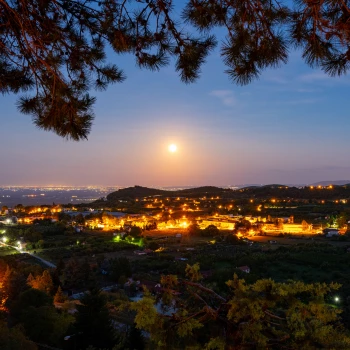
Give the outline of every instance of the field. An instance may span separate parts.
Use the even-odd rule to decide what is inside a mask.
[[[269,241],[276,241],[276,245],[271,243],[271,246],[281,245],[286,246],[304,243],[313,243],[311,242],[320,243],[327,243],[332,245],[341,247],[344,246],[350,246],[350,242],[336,240],[329,238],[322,237],[313,235],[314,236],[293,236],[289,237],[269,236],[255,236],[249,237],[249,241],[258,242],[264,244],[270,244]]]
[[[0,245],[0,257],[3,256],[16,254],[18,253],[17,250],[11,247]]]

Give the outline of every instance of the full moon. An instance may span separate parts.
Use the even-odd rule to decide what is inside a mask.
[[[177,151],[177,146],[174,144],[170,144],[168,147],[169,152],[173,153]]]

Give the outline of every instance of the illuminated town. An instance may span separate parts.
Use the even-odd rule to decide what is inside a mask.
[[[122,188],[120,198],[113,202],[108,196],[92,202],[87,206],[83,204],[61,204],[33,206],[16,205],[11,208],[3,205],[1,221],[4,225],[29,225],[44,219],[59,223],[63,217],[66,225],[79,230],[99,230],[103,232],[127,232],[133,227],[139,227],[145,235],[186,235],[189,227],[195,225],[201,230],[205,230],[208,226],[213,226],[220,232],[231,232],[239,237],[246,237],[289,234],[294,235],[321,235],[325,229],[330,230],[333,235],[345,234],[347,230],[347,222],[330,218],[334,212],[322,214],[318,217],[313,213],[309,213],[303,216],[297,215],[301,208],[305,208],[311,203],[315,206],[326,207],[333,206],[339,212],[348,202],[347,198],[335,198],[329,195],[333,190],[333,185],[324,186],[307,186],[298,189],[307,192],[310,198],[287,198],[247,198],[246,192],[252,192],[255,197],[253,188],[245,188],[233,190],[229,189],[209,188],[210,192],[207,195],[206,188],[200,189],[201,196],[195,197],[196,188],[192,194],[190,189],[178,189],[174,192],[184,191],[191,196],[167,196],[166,193],[142,197],[124,198]],[[75,188],[45,188],[44,191],[61,190],[71,191]],[[277,192],[290,187],[270,186]],[[46,195],[38,188],[39,194],[24,195],[30,197]],[[210,195],[210,193],[223,192],[223,196]],[[313,198],[313,191],[323,193]],[[106,190],[96,189],[101,193]],[[170,195],[175,191],[168,190]],[[118,195],[118,191],[111,195]],[[284,212],[283,216],[278,214]]]

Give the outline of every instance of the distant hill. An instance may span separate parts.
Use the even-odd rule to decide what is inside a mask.
[[[275,184],[271,185],[267,185],[259,187],[248,187],[233,191],[232,196],[233,199],[253,198],[261,199],[268,198],[276,198],[285,199],[289,198],[300,199],[325,199],[329,200],[338,199],[346,199],[350,198],[350,185],[341,185],[341,186],[333,184],[333,188],[331,189],[326,188],[318,189],[311,189],[309,186],[301,187],[290,186]]]
[[[265,185],[263,184],[239,184],[230,186],[228,187],[232,188],[236,188],[241,189],[239,188],[254,187],[260,187]]]
[[[121,189],[118,190],[107,195],[107,200],[113,200],[125,198],[135,199],[136,198],[154,196],[160,195],[164,195],[169,191],[150,188],[139,186],[135,186],[133,187],[129,187]]]
[[[195,188],[189,188],[181,190],[171,191],[173,190],[163,190],[139,186],[130,187],[121,189],[117,191],[110,193],[107,197],[107,201],[113,201],[121,199],[133,199],[145,197],[159,196],[178,197],[194,197],[212,195],[220,195],[228,192],[232,192],[232,190],[211,186],[207,186]]]
[[[239,189],[234,191],[233,198],[241,199],[246,198],[273,198],[271,197],[278,198],[299,198],[310,197],[310,193],[303,189],[296,187],[290,187],[285,185],[279,184],[272,184],[270,185],[266,185],[258,187],[248,187]]]
[[[346,185],[350,184],[350,180],[339,180],[335,181],[322,181],[311,184],[313,186],[329,186],[330,184],[334,185],[343,186],[341,185]]]
[[[350,199],[350,185],[337,185],[333,183],[333,188],[313,189],[309,186],[302,187],[290,186],[279,184],[274,184],[262,186],[253,186],[237,189],[230,189],[211,186],[207,186],[195,188],[188,188],[180,190],[169,190],[159,189],[137,186],[120,189],[107,195],[107,201],[111,206],[120,200],[133,200],[139,198],[152,197],[156,196],[163,197],[184,197],[188,198],[211,197],[218,197],[231,200],[240,199],[267,199],[272,198],[289,199],[324,199],[328,200],[341,199]]]

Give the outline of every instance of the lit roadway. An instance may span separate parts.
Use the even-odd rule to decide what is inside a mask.
[[[29,255],[39,260],[44,264],[51,268],[56,268],[56,265],[46,260],[45,260],[38,256],[34,254],[29,252],[25,252],[21,249],[15,246],[12,246],[2,242],[0,242],[1,245],[13,248],[14,249],[20,253],[28,254]]]

